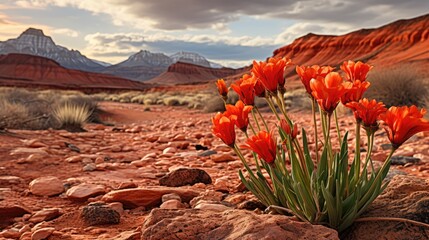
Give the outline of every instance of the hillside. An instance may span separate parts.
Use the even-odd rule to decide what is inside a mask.
[[[311,65],[315,64],[328,65],[338,67],[344,60],[359,60],[367,62],[375,67],[374,70],[381,70],[399,64],[412,64],[422,72],[429,67],[429,14],[417,18],[406,20],[400,20],[375,29],[363,29],[340,36],[318,35],[311,33],[297,39],[293,43],[277,49],[273,53],[273,57],[284,57],[291,58],[295,64],[302,65]],[[289,72],[289,76],[295,76],[294,69],[290,67]]]
[[[56,62],[47,58],[23,54],[10,54],[6,55],[0,55],[0,86],[36,87],[68,89],[77,89],[89,91],[116,90],[142,90],[148,88],[147,84],[137,82],[109,75],[68,69],[61,66]]]

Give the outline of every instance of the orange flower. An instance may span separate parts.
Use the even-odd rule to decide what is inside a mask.
[[[241,130],[244,132],[246,132],[249,122],[249,113],[252,109],[254,107],[250,106],[245,106],[243,102],[239,99],[235,105],[229,105],[231,104],[226,105],[226,110],[228,110],[224,113],[226,116],[230,116],[235,115],[236,117],[235,125]]]
[[[231,147],[235,146],[234,145],[236,136],[234,127],[235,121],[236,123],[237,116],[233,115],[229,116],[225,116],[225,115],[219,112],[215,116],[212,120],[213,125],[212,130],[213,134],[218,137],[227,145]]]
[[[281,119],[280,123],[280,127],[285,133],[291,137],[291,139],[295,139],[298,134],[298,131],[297,124],[293,124],[293,131],[290,126],[285,119]]]
[[[246,144],[248,145],[243,145],[243,147],[249,149],[258,154],[259,158],[261,158],[265,161],[270,164],[274,162],[276,158],[276,154],[277,150],[276,147],[276,143],[271,134],[265,131],[260,131],[258,134],[252,137],[247,139]]]
[[[241,80],[236,81],[235,84],[231,84],[231,88],[237,93],[242,101],[247,105],[254,105],[254,101],[255,95],[254,88],[256,83],[256,79],[250,75],[248,74],[244,74],[242,78],[239,79]]]
[[[385,129],[388,134],[388,137],[391,142],[393,147],[397,148],[401,145],[407,140],[415,134],[421,132],[425,131],[429,131],[429,124],[428,120],[422,118],[426,112],[425,108],[420,110],[414,105],[410,107],[405,106],[401,107],[391,107],[384,113],[380,115],[380,119],[385,122],[387,126]]]
[[[340,75],[336,72],[332,72],[327,74],[325,78],[319,77],[310,81],[310,89],[311,87],[313,97],[316,99],[320,107],[326,112],[330,114],[334,111],[338,104],[341,98],[350,86],[350,83],[344,83]]]
[[[253,61],[253,65],[252,72],[256,79],[260,81],[264,85],[265,89],[273,93],[276,93],[278,87],[284,88],[285,81],[284,74],[285,67],[292,64],[290,59],[282,58],[271,58],[266,62],[259,62]]]
[[[371,70],[373,66],[363,63],[359,61],[355,63],[354,61],[348,60],[350,61],[345,61],[341,67],[340,68],[347,74],[346,79],[352,82],[356,80],[360,80],[362,82],[366,81],[367,75],[369,71],[370,70]]]
[[[362,99],[358,102],[351,102],[346,104],[347,107],[353,110],[355,118],[357,122],[363,122],[364,127],[369,128],[373,128],[377,129],[378,127],[377,118],[378,120],[379,115],[383,113],[387,110],[382,102],[378,102],[374,99],[370,101],[368,99],[364,98],[365,99]]]
[[[366,81],[364,82],[363,82],[359,80],[355,80],[352,84],[350,89],[348,89],[341,99],[341,102],[345,105],[350,102],[355,102],[359,101],[362,97],[364,93],[368,88],[370,85],[370,83]]]
[[[254,91],[256,96],[261,97],[265,97],[265,87],[263,85],[261,81],[257,80],[254,87]]]
[[[312,66],[296,66],[296,71],[298,75],[299,75],[304,86],[306,90],[310,95],[311,96],[312,91],[310,87],[310,83],[311,79],[319,77],[325,77],[328,73],[332,72],[334,68],[333,68],[329,66],[324,66],[320,67],[319,65],[314,65]]]
[[[224,80],[225,79],[219,79],[216,81],[216,85],[218,89],[219,94],[223,97],[226,98],[228,93],[228,89]]]

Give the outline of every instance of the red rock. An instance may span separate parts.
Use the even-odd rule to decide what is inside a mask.
[[[102,201],[109,202],[121,202],[126,208],[145,207],[153,207],[158,206],[161,202],[162,196],[169,193],[175,193],[179,195],[184,201],[189,202],[193,198],[199,195],[199,192],[191,189],[181,188],[155,187],[148,187],[146,188],[142,188],[128,189],[112,191],[103,196]]]
[[[235,161],[236,159],[235,157],[230,154],[226,153],[225,154],[217,155],[213,155],[211,156],[211,160],[215,162],[222,162]]]
[[[92,197],[103,194],[106,192],[105,187],[101,185],[82,183],[67,190],[66,195],[69,199],[76,200],[85,200],[91,197]]]
[[[338,234],[335,230],[319,225],[313,225],[309,223],[294,221],[290,217],[279,215],[260,214],[260,215],[247,211],[241,210],[231,210],[222,212],[206,210],[203,211],[195,209],[178,210],[154,209],[146,219],[142,228],[142,233],[141,238],[154,240],[169,239],[174,232],[176,239],[199,239],[203,240],[214,239],[272,239],[280,240],[287,239],[339,239]]]
[[[0,217],[1,215],[0,222],[0,228],[6,226],[13,221],[14,218],[24,216],[22,215],[32,212],[24,207],[15,205],[10,206],[9,204],[5,206],[2,205],[0,200]]]
[[[62,214],[61,211],[61,209],[57,208],[46,208],[48,209],[43,209],[33,214],[29,220],[30,222],[34,223],[38,223],[44,221],[48,221],[54,219],[58,217]]]
[[[60,194],[64,191],[64,187],[62,181],[56,177],[50,176],[45,176],[47,177],[42,177],[35,179],[29,184],[30,192],[35,195],[42,196],[52,196]]]
[[[31,238],[31,240],[40,240],[47,239],[55,230],[55,228],[51,227],[47,227],[49,228],[43,228],[39,229],[32,233]]]
[[[172,200],[168,200],[162,203],[160,206],[161,209],[178,209],[185,208],[185,205],[180,201],[176,199],[170,199]]]
[[[194,208],[194,209],[207,210],[221,212],[229,210],[231,210],[231,208],[222,204],[206,202],[204,201],[200,201]]]

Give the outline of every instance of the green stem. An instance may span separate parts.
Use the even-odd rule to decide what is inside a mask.
[[[269,132],[269,129],[267,124],[264,118],[258,108],[259,107],[254,106],[254,108],[257,113],[262,120],[263,123],[265,127],[267,132]]]
[[[359,179],[360,173],[360,167],[361,163],[360,158],[360,129],[361,123],[359,122],[358,121],[356,125],[355,142],[355,157],[354,161],[355,165],[355,182],[357,183]]]
[[[371,163],[371,170],[372,174],[374,172],[374,168],[373,163],[370,157],[373,149],[374,139],[374,137],[375,133],[373,132],[367,135],[368,143],[368,150],[367,155],[365,160],[364,171],[366,170],[369,162]]]
[[[258,160],[256,153],[252,151],[252,154],[254,158],[258,173],[259,172],[261,172],[261,170]],[[247,140],[249,137],[246,131],[245,133]]]
[[[313,97],[312,99],[312,110],[314,126],[314,132],[315,146],[316,160],[317,164],[319,162],[318,143],[318,136],[317,127],[316,110],[316,101]]]
[[[259,131],[261,131],[261,127],[260,126],[257,118],[254,112],[254,108],[252,108],[251,112],[254,120],[256,123],[258,130]]]
[[[339,144],[341,147],[342,143],[342,138],[339,126],[337,114],[337,110],[335,108],[334,112],[334,116],[336,125],[336,129],[338,136]]]
[[[271,100],[269,95],[268,97],[267,95],[266,100],[269,106],[272,111],[276,116],[279,121],[280,119],[280,118],[275,107],[273,102]]]

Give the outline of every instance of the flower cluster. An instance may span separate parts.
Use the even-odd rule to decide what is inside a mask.
[[[429,130],[429,122],[423,118],[425,111],[414,106],[394,107],[387,109],[382,102],[361,98],[370,85],[367,79],[368,73],[373,67],[365,63],[349,61],[344,62],[341,67],[343,75],[329,66],[296,66],[295,69],[313,103],[314,142],[315,146],[312,150],[315,154],[311,154],[307,133],[304,128],[299,131],[298,124],[291,120],[287,111],[284,99],[286,77],[293,71],[291,59],[282,58],[271,58],[265,62],[253,62],[251,73],[243,75],[239,80],[231,84],[231,89],[237,93],[240,99],[235,105],[225,104],[226,111],[215,115],[212,120],[213,124],[212,132],[235,151],[249,174],[246,178],[240,169],[239,175],[245,186],[268,207],[272,207],[279,213],[291,212],[301,220],[313,223],[326,224],[341,231],[350,226],[353,222],[383,190],[386,185],[383,181],[389,170],[391,157],[397,148],[416,133]],[[356,120],[355,145],[353,161],[349,167],[348,132],[342,138],[337,119],[336,109],[340,102],[353,111]],[[374,169],[371,156],[375,133],[382,121],[392,146],[391,152],[381,168]],[[276,126],[269,126],[255,104],[255,97],[264,97],[277,120]],[[364,161],[361,160],[360,145],[360,127],[366,130],[368,141],[368,149]],[[249,167],[250,162],[242,155],[242,148],[253,151],[257,174]],[[330,128],[334,116],[340,150],[334,150]],[[217,85],[220,94],[226,102],[228,89],[224,80],[218,80]],[[236,143],[236,128],[240,129],[248,139],[241,146]],[[319,106],[320,120],[318,125],[315,105]],[[262,171],[266,171],[272,180],[266,180]],[[324,138],[319,141],[318,126]],[[322,148],[317,147],[320,141]],[[253,135],[249,136],[249,128]],[[251,113],[252,121],[248,118]]]

